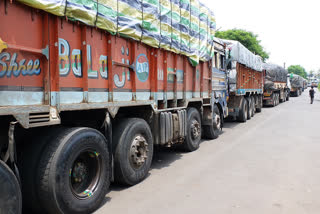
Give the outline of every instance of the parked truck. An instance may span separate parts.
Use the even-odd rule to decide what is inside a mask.
[[[297,97],[301,95],[304,89],[304,78],[301,77],[301,76],[294,74],[288,74],[288,76],[290,79],[291,87],[290,96],[294,96]]]
[[[273,64],[269,64],[265,63],[263,64],[264,78],[265,76],[264,83],[264,90],[263,99],[264,105],[275,106],[282,102],[289,100],[290,93],[290,89],[287,83],[288,78],[287,77],[288,73],[287,70],[280,66]]]
[[[255,55],[251,52],[239,42],[230,40],[223,40],[227,46],[227,57],[228,89],[229,97],[228,102],[228,106],[229,116],[236,119],[241,122],[245,122],[250,119],[254,116],[255,112],[261,112],[262,107],[263,103],[263,89],[264,79],[262,69],[262,60],[259,56]]]
[[[182,5],[177,1],[164,0],[158,1],[127,1],[123,0],[97,1],[86,0],[83,4],[79,1],[69,0],[44,1],[36,0],[23,0],[15,1],[1,0],[0,5],[0,182],[1,189],[0,202],[0,212],[4,210],[10,213],[21,213],[22,202],[27,213],[91,213],[97,209],[105,198],[111,181],[127,185],[134,185],[143,180],[148,174],[153,156],[154,146],[178,146],[189,152],[198,149],[202,133],[206,138],[217,138],[221,131],[224,117],[228,116],[227,99],[228,94],[226,81],[224,44],[213,40],[215,21],[211,11],[196,0],[184,1]],[[239,76],[242,82],[242,75],[251,75],[251,84],[257,85],[254,89],[238,88],[232,95],[242,98],[231,98],[242,107],[239,112],[233,105],[233,112],[243,114],[243,108],[253,102],[260,108],[261,89],[262,85],[261,73],[237,63],[237,72],[243,72]]]

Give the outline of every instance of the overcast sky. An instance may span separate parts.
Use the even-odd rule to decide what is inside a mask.
[[[269,62],[275,63],[281,65],[285,62],[287,66],[299,64],[305,68],[308,73],[310,69],[318,71],[320,67],[320,0],[266,0],[262,1],[256,0],[200,0],[215,12],[217,25],[217,29],[224,30],[238,28],[247,30],[259,35],[258,39],[260,39],[262,45],[270,55]]]

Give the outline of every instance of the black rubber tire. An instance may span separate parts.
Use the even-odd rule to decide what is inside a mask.
[[[127,185],[134,185],[140,182],[145,179],[149,172],[153,156],[153,140],[151,131],[149,126],[145,120],[138,118],[127,118],[129,119],[124,119],[114,126],[113,133],[114,163],[114,172],[115,182],[120,184]],[[132,142],[138,134],[144,137],[148,145],[147,146],[148,149],[147,158],[143,165],[140,168],[136,169],[130,163],[129,155],[130,157],[130,150]]]
[[[270,106],[275,107],[276,105],[276,95],[274,94],[272,94],[271,98],[272,96],[272,105]]]
[[[250,120],[252,116],[251,109],[252,108],[251,99],[252,98],[249,97],[245,98],[245,99],[247,103],[247,120]]]
[[[284,92],[284,98],[279,101],[283,102],[281,103],[286,102],[287,94],[287,92]]]
[[[195,108],[191,107],[187,109],[187,133],[186,138],[183,144],[182,145],[183,150],[187,152],[192,152],[198,149],[200,144],[201,138],[201,127],[202,129],[201,123],[201,119],[199,111]],[[193,121],[195,120],[199,123],[200,133],[195,139],[193,139],[192,134],[191,125],[192,127],[192,121]]]
[[[256,112],[259,113],[262,111],[263,102],[262,98],[263,100],[262,96],[258,96],[257,100],[258,98],[258,106],[260,106],[256,108]]]
[[[243,98],[241,106],[239,110],[239,116],[237,118],[238,121],[243,123],[247,121],[247,111],[248,111],[247,109],[248,107],[246,98]]]
[[[291,92],[287,93],[286,101],[289,101],[290,99],[290,93]]]
[[[220,115],[220,126],[221,128],[219,129],[215,128],[213,125],[207,126],[209,125],[203,126],[203,133],[205,138],[208,139],[214,139],[218,138],[219,134],[220,135],[222,131],[222,121],[221,115],[219,109],[215,104],[214,107],[214,113],[213,118],[215,118],[215,114]]]
[[[73,213],[91,213],[98,209],[105,197],[110,185],[111,171],[110,156],[106,139],[101,133],[94,129],[88,128],[63,128],[53,137],[47,142],[41,156],[36,176],[38,188],[37,191],[42,206],[47,212],[52,214]],[[82,199],[76,197],[71,188],[70,175],[71,169],[74,162],[82,152],[93,151],[101,160],[101,172],[96,176],[99,176],[96,187],[92,193],[88,198]]]
[[[252,114],[251,112],[251,117],[254,117],[255,115],[256,110],[255,103],[255,99],[252,95],[251,100],[252,109],[251,107]]]
[[[0,182],[1,186],[0,203],[0,213],[17,214],[23,213],[22,212],[22,197],[19,183],[16,177],[12,171],[4,162],[0,160]]]
[[[64,129],[60,127],[53,127],[47,128],[39,128],[35,137],[31,138],[31,136],[26,138],[27,139],[23,142],[23,146],[21,156],[18,160],[22,186],[23,204],[23,213],[42,213],[44,209],[41,205],[39,197],[37,192],[38,188],[37,177],[34,175],[37,175],[38,165],[39,165],[42,152],[46,144],[51,138],[55,137],[57,133]]]

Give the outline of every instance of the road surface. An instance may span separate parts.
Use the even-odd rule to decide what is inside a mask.
[[[317,90],[313,106],[309,104],[308,89],[298,98],[292,97],[289,102],[285,102],[274,108],[266,108],[246,123],[227,123],[221,136],[216,140],[202,142],[199,150],[192,153],[183,153],[169,149],[165,149],[156,152],[149,177],[141,183],[132,187],[122,187],[113,185],[107,196],[104,205],[95,213],[100,214],[107,214],[111,213],[118,214],[169,214],[173,213],[190,214],[211,213],[224,214],[271,214],[275,213],[292,214],[320,214],[320,94]]]

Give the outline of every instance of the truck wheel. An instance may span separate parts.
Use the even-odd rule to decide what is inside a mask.
[[[284,98],[280,100],[282,101],[280,102],[286,102],[287,94],[287,92],[284,93]]]
[[[252,106],[251,99],[252,98],[248,97],[244,99],[247,101],[247,120],[250,120],[252,115],[252,109],[251,111]]]
[[[276,105],[276,95],[274,94],[272,94],[272,107],[275,107]]]
[[[289,101],[290,97],[290,93],[287,93],[286,100],[287,101]]]
[[[256,109],[255,106],[255,99],[252,95],[251,100],[251,108],[252,106],[251,111],[251,116],[254,117]]]
[[[214,107],[214,111],[213,120],[214,120],[212,125],[208,126],[209,125],[203,126],[203,130],[205,138],[210,139],[217,139],[220,134],[222,130],[222,122],[221,115],[219,109],[215,104]]]
[[[16,177],[12,171],[4,162],[0,160],[0,182],[1,186],[0,203],[0,213],[9,213],[20,214],[22,211],[22,199],[20,187],[19,183]]]
[[[258,96],[258,107],[256,108],[256,112],[259,113],[262,111],[263,101],[262,99],[264,98],[262,96]]]
[[[126,185],[133,185],[138,183],[142,181],[148,174],[151,165],[153,154],[153,140],[151,131],[149,126],[145,120],[137,118],[131,118],[127,119],[124,119],[114,127],[113,143],[114,153],[114,168],[115,182]]]
[[[40,159],[37,175],[38,193],[42,207],[49,213],[56,214],[61,213],[91,213],[98,209],[104,199],[110,184],[111,163],[106,139],[101,133],[96,130],[89,128],[65,128],[47,142]]]
[[[199,147],[200,142],[201,138],[201,119],[199,111],[195,108],[191,107],[192,108],[188,108],[187,113],[187,133],[186,138],[182,146],[185,151],[190,152],[197,150]]]
[[[241,106],[239,110],[239,115],[237,119],[240,122],[245,122],[247,121],[248,109],[247,101],[244,97],[241,105]]]

